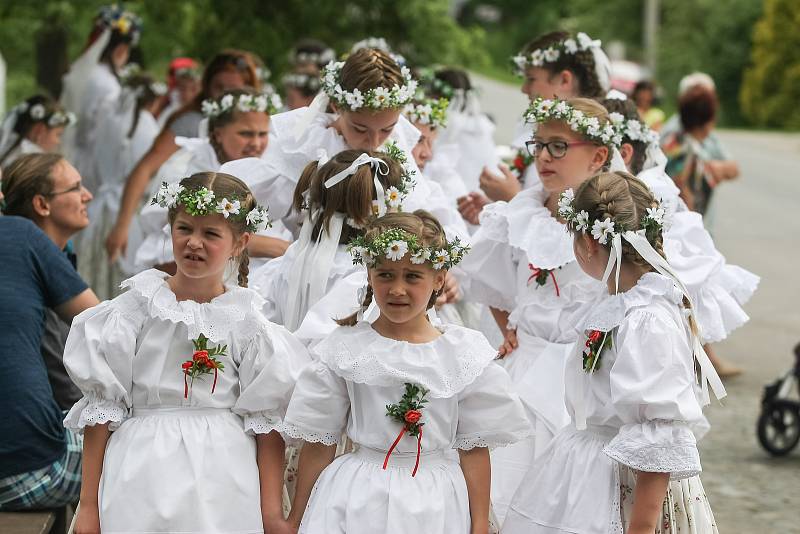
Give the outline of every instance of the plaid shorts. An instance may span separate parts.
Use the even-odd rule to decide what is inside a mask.
[[[75,433],[68,429],[65,433],[67,444],[66,454],[49,466],[33,471],[7,477],[0,479],[0,511],[42,509],[61,507],[78,501],[81,483],[81,465],[83,436]]]

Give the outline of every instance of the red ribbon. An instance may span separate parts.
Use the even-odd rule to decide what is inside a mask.
[[[527,279],[528,285],[534,279],[538,277],[541,273],[542,269],[535,267],[529,262],[528,268],[532,271],[532,275]],[[560,292],[553,269],[548,271],[552,279],[555,287],[556,296],[560,296]]]
[[[215,364],[214,367],[214,381],[213,381],[211,393],[213,394],[215,390],[216,382],[217,384],[218,373],[218,369]]]
[[[184,385],[185,383],[184,398],[187,399],[188,397],[188,381],[187,376],[188,378],[188,372],[184,371]]]
[[[403,427],[395,440],[387,452],[383,465],[383,470],[386,470],[388,465],[389,459],[392,453],[407,430],[407,429],[404,425]],[[411,476],[414,478],[417,472],[420,460],[421,452],[422,426],[419,427],[417,452],[415,465]]]

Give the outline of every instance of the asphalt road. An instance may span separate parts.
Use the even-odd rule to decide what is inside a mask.
[[[713,405],[706,411],[713,428],[700,444],[704,484],[722,534],[741,533],[800,533],[800,446],[786,458],[773,459],[757,444],[756,429],[762,388],[791,367],[793,346],[800,341],[800,216],[800,135],[745,131],[719,131],[720,138],[741,166],[741,175],[738,180],[720,186],[716,193],[712,231],[718,248],[731,263],[739,265],[761,276],[761,284],[745,309],[752,319],[716,347],[717,353],[744,369],[742,375],[727,382],[728,397],[720,404]],[[527,105],[527,98],[515,87],[474,76],[474,82],[480,89],[483,108],[497,123],[496,142],[505,144],[510,141],[515,122]]]

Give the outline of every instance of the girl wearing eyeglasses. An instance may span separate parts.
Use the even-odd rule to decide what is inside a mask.
[[[593,100],[578,98],[565,101],[535,100],[526,116],[536,132],[527,146],[542,182],[521,192],[509,202],[500,201],[487,206],[482,216],[480,229],[473,237],[473,249],[462,264],[470,279],[466,290],[476,301],[489,306],[504,337],[499,352],[501,363],[509,373],[535,427],[535,437],[492,453],[492,501],[495,513],[501,522],[523,473],[559,429],[570,421],[564,403],[564,361],[576,337],[571,316],[581,305],[598,297],[603,288],[599,282],[585,275],[576,263],[571,240],[564,223],[558,216],[558,196],[567,189],[576,188],[587,179],[610,166],[616,139],[609,132],[609,116],[605,109]]]

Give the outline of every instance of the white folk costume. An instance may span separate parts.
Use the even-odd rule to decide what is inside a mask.
[[[630,290],[589,305],[577,328],[578,339],[568,360],[566,375],[566,401],[573,424],[561,431],[525,475],[503,526],[504,534],[533,533],[620,534],[626,531],[626,521],[630,519],[636,471],[671,473],[672,484],[663,516],[657,524],[656,533],[716,533],[711,511],[698,478],[701,468],[696,442],[710,427],[702,413],[699,388],[696,384],[692,340],[682,308],[683,294],[670,277],[648,272]],[[608,333],[611,343],[603,348],[593,372],[584,371],[587,332]]]
[[[477,191],[479,187],[479,178],[484,167],[494,168],[498,162],[493,138],[495,127],[491,121],[480,109],[480,105],[475,91],[454,90],[447,111],[447,125],[442,128],[434,145],[434,157],[430,163],[437,164],[440,159],[451,157],[443,149],[449,146],[454,146],[457,153],[450,162],[455,168],[455,174],[461,178],[463,187],[468,191]]]
[[[331,125],[338,115],[316,112],[313,108],[300,108],[272,116],[271,127],[275,137],[264,157],[265,161],[279,172],[271,181],[276,183],[271,188],[280,194],[272,197],[269,202],[271,214],[276,218],[283,218],[287,227],[297,236],[297,215],[291,213],[291,201],[297,181],[306,165],[317,158],[320,150],[330,155],[350,149],[341,135]],[[463,238],[469,235],[453,201],[447,198],[439,185],[426,178],[417,168],[410,154],[419,137],[419,132],[402,114],[389,137],[406,155],[411,169],[415,171],[413,178],[415,186],[404,202],[404,210],[427,209],[437,218],[451,237],[459,236]],[[308,113],[313,115],[308,123]]]
[[[303,517],[300,533],[387,533],[466,534],[471,530],[467,489],[460,465],[447,451],[506,445],[530,434],[529,426],[518,399],[509,390],[508,375],[493,363],[496,352],[478,332],[452,325],[446,326],[439,338],[427,343],[414,344],[386,338],[377,333],[367,321],[352,327],[341,327],[312,349],[316,361],[301,374],[285,419],[285,433],[307,441],[335,445],[346,430],[357,449],[336,459],[319,477]],[[427,388],[427,402],[421,410],[424,431],[419,440],[402,432],[395,449],[389,450],[404,426],[386,415],[386,406],[401,401],[407,383]],[[422,447],[415,476],[418,447]],[[382,469],[388,455],[387,468]]]
[[[481,215],[480,229],[473,238],[472,249],[460,265],[470,278],[464,292],[472,299],[485,305],[509,312],[509,328],[516,329],[519,347],[498,363],[507,370],[535,428],[535,437],[492,453],[492,503],[495,514],[501,522],[509,503],[534,455],[540,453],[551,437],[570,421],[563,401],[564,391],[563,373],[569,351],[576,338],[571,317],[583,304],[595,300],[603,290],[603,285],[584,274],[575,260],[571,237],[564,224],[554,217],[545,205],[547,194],[540,184],[517,194],[510,202],[496,202],[485,207]]]
[[[258,533],[263,532],[254,434],[264,434],[280,428],[297,378],[309,360],[305,349],[283,328],[268,322],[260,312],[261,300],[253,290],[232,286],[210,302],[177,301],[163,273],[150,269],[123,283],[129,291],[80,314],[73,323],[67,343],[65,366],[85,395],[66,416],[65,427],[81,430],[88,425],[109,423],[113,431],[107,445],[99,493],[100,519],[103,532],[201,532]],[[193,359],[193,342],[202,335],[209,339],[209,350],[225,345],[225,354],[216,356],[225,366],[216,377],[212,374],[200,376],[187,386],[182,364]]]
[[[96,61],[89,67],[84,65],[86,79],[81,81],[82,87],[74,109],[68,108],[77,115],[77,124],[73,135],[69,135],[65,141],[65,150],[70,161],[74,162],[83,179],[85,185],[93,194],[98,191],[100,184],[100,177],[95,174],[94,147],[98,140],[99,127],[106,115],[110,113],[119,97],[122,89],[119,79],[108,64]],[[64,79],[65,84],[72,83],[71,72]],[[86,54],[94,48],[94,43]],[[98,52],[98,58],[102,48]]]
[[[752,296],[760,280],[758,276],[736,265],[728,264],[724,256],[717,250],[712,238],[704,226],[702,216],[698,213],[688,210],[671,178],[664,171],[666,159],[658,146],[656,163],[640,173],[637,177],[645,182],[664,207],[669,223],[664,232],[664,250],[668,260],[686,286],[693,301],[703,343],[717,342],[726,338],[732,331],[746,323],[750,319],[742,307]]]
[[[105,246],[106,231],[116,220],[126,179],[141,158],[147,153],[160,130],[156,120],[150,112],[143,109],[139,111],[135,131],[129,136],[136,110],[136,96],[133,90],[125,89],[113,111],[105,116],[99,125],[92,159],[95,164],[94,176],[99,177],[99,188],[93,192],[94,197],[88,208],[90,224],[81,234],[78,247],[79,267],[82,277],[90,282],[94,291],[101,300],[112,298],[118,294],[119,283],[125,278],[124,273],[131,274],[137,272],[134,262],[134,255],[143,238],[138,224],[131,224],[128,252],[120,259],[118,264],[109,264]]]
[[[39,145],[25,138],[20,141],[16,148],[10,151],[2,163],[4,167],[8,166],[21,157],[25,155],[43,153],[44,151]],[[4,154],[7,145],[4,143],[0,143],[0,155]]]

